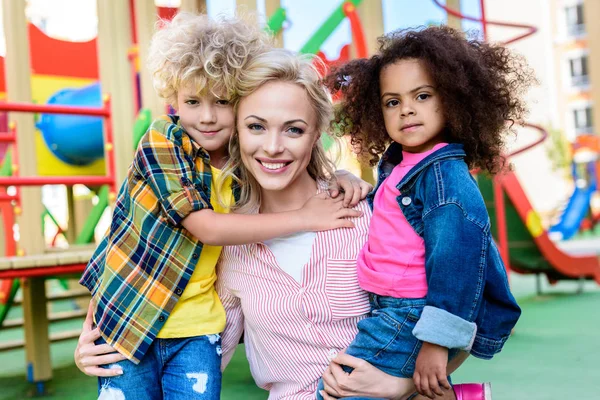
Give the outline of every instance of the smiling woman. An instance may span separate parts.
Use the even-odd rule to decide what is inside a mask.
[[[246,352],[256,384],[270,392],[269,399],[288,398],[314,400],[317,388],[317,383],[333,357],[350,343],[357,331],[357,324],[369,311],[369,299],[357,282],[356,259],[367,238],[371,211],[364,200],[355,208],[362,211],[362,216],[354,219],[355,229],[337,229],[324,233],[304,232],[250,245],[230,246],[224,249],[220,260],[217,287],[227,314],[226,328],[222,336],[224,364],[228,364],[243,332]],[[319,138],[329,124],[332,113],[332,103],[310,58],[277,48],[258,56],[250,62],[239,82],[241,100],[237,103],[237,131],[232,138],[229,161],[222,176],[230,175],[241,184],[242,195],[236,213],[266,213],[291,211],[319,191],[324,191],[331,180],[331,163],[326,157]],[[400,390],[401,381],[374,368],[368,362],[362,362],[351,376],[363,376],[370,383],[366,392],[359,391],[355,382],[348,382],[348,386],[369,397],[394,397]]]
[[[318,83],[320,78],[313,64],[313,58],[307,55],[299,55],[283,50],[274,50],[256,58],[252,66],[245,71],[238,84],[240,100],[235,106],[237,110],[237,132],[230,141],[230,160],[223,169],[223,179],[230,177],[239,182],[248,183],[241,186],[241,193],[235,209],[241,213],[258,212],[260,205],[262,212],[276,212],[278,207],[265,200],[264,194],[268,191],[277,191],[293,200],[294,204],[307,199],[317,191],[317,181],[326,184],[334,179],[334,165],[327,157],[320,140],[321,132],[326,131],[333,112],[330,94]]]

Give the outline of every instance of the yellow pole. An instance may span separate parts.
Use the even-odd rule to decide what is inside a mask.
[[[448,14],[447,17],[447,24],[448,26],[458,30],[462,30],[461,19],[452,15]],[[461,1],[459,0],[447,0],[446,3],[447,7],[451,9],[460,11],[460,5]]]
[[[281,7],[281,0],[265,0],[265,6],[266,18],[269,18],[275,11]],[[274,38],[274,42],[276,47],[284,47],[284,41],[282,31],[281,31],[276,34]]]
[[[383,13],[381,0],[363,1],[358,7],[358,13],[363,26],[365,38],[369,55],[374,54],[377,50],[377,38],[384,34]]]
[[[132,43],[131,34],[129,2],[125,1],[97,0],[98,20],[98,55],[101,86],[103,93],[110,95],[113,133],[116,170],[116,176],[118,185],[124,180],[128,168],[132,160],[133,150],[133,127],[135,119],[134,112],[134,84],[127,55]]]
[[[182,11],[194,13],[207,13],[207,7],[206,0],[182,0],[181,3],[179,10]]]
[[[150,110],[154,118],[165,113],[165,103],[156,93],[152,84],[152,78],[146,66],[147,65],[148,51],[152,35],[154,31],[157,18],[157,11],[153,0],[135,0],[136,29],[138,44],[138,55],[140,63],[140,83],[141,89],[142,107]]]
[[[7,100],[31,103],[31,92],[29,46],[27,23],[25,12],[26,1],[22,0],[2,1],[6,46],[5,66],[6,70]],[[32,278],[23,282],[23,306],[26,362],[30,370],[30,380],[41,383],[52,378],[50,359],[44,278]],[[45,246],[44,238],[40,223],[43,209],[41,201],[41,187],[23,187],[21,193],[22,214],[16,217],[20,232],[19,248],[31,255],[43,253]],[[37,166],[35,154],[35,140],[34,115],[30,113],[10,113],[9,118],[17,123],[17,133],[19,137],[19,172],[21,176],[33,176],[37,174]]]
[[[257,0],[236,0],[237,10],[238,12],[241,11],[244,13],[256,13],[257,9]]]
[[[7,101],[12,101],[32,103],[31,93],[29,47],[27,24],[25,13],[26,0],[2,1],[6,48],[5,66],[6,70]],[[45,247],[44,238],[40,223],[43,210],[41,199],[41,187],[22,187],[21,200],[22,213],[17,220],[20,231],[19,248],[23,249],[27,254],[42,254]],[[35,138],[34,115],[30,113],[9,113],[9,120],[16,122],[19,141],[19,175],[24,176],[37,176],[37,166],[35,154]]]
[[[600,3],[596,0],[584,0],[584,20],[589,50],[588,57],[588,62],[589,76],[591,84],[591,95],[593,104],[592,109],[592,121],[595,135],[600,135],[600,26],[597,22],[600,18]]]

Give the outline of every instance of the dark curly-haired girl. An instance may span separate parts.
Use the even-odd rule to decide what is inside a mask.
[[[382,37],[378,54],[369,59],[354,60],[333,71],[325,80],[327,87],[342,98],[337,110],[335,126],[351,136],[353,144],[360,154],[370,156],[372,165],[380,158],[377,188],[368,198],[373,211],[368,242],[360,253],[357,269],[361,287],[371,293],[371,315],[359,323],[359,333],[347,350],[348,354],[365,360],[389,374],[402,378],[420,393],[431,398],[490,399],[489,384],[456,385],[453,392],[447,377],[466,357],[465,352],[487,360],[501,350],[520,314],[520,309],[510,291],[504,265],[490,233],[490,222],[483,199],[468,169],[477,167],[495,174],[505,163],[501,155],[504,133],[525,115],[526,108],[522,95],[534,78],[525,63],[506,48],[467,38],[461,33],[448,27],[430,27],[421,29],[398,31]],[[322,387],[329,389],[327,376]]]

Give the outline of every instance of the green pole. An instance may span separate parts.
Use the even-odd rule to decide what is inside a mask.
[[[346,17],[343,11],[343,6],[346,1],[343,1],[333,12],[328,18],[300,50],[301,53],[316,54],[322,45],[344,19]],[[349,0],[356,8],[363,0]]]
[[[273,14],[269,19],[267,23],[266,30],[270,31],[273,35],[277,33],[283,29],[283,24],[286,20],[287,16],[286,15],[286,10],[280,6]]]

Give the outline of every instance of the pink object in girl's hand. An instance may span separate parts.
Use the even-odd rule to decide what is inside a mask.
[[[491,391],[491,383],[467,383],[465,384],[458,384],[453,386],[456,396],[457,400],[492,400]]]

